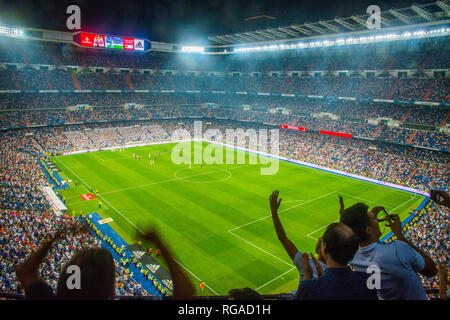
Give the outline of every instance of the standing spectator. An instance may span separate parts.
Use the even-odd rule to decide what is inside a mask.
[[[326,272],[317,279],[313,279],[312,269],[309,263],[309,259],[306,253],[302,254],[301,261],[305,275],[300,287],[295,296],[296,299],[303,300],[377,300],[376,289],[369,289],[367,285],[368,275],[364,272],[352,271],[348,264],[355,254],[358,249],[358,238],[350,228],[342,223],[332,223],[327,228],[324,234],[320,249],[328,267]],[[318,273],[322,273],[321,269]]]
[[[380,287],[378,290],[378,299],[422,300],[426,300],[427,297],[417,272],[427,277],[431,277],[437,274],[435,262],[425,253],[414,245],[407,239],[403,236],[401,224],[398,215],[392,215],[387,217],[386,221],[397,239],[388,244],[379,242],[380,238],[382,234],[379,227],[381,220],[376,217],[383,207],[376,207],[368,212],[368,206],[363,203],[357,203],[352,206],[345,209],[341,216],[340,221],[350,227],[355,233],[359,240],[359,248],[350,264],[355,270],[365,272],[369,266],[376,266],[380,269],[381,275]]]
[[[271,211],[272,218],[276,233],[279,240],[290,257],[298,269],[300,274],[300,281],[299,288],[301,285],[301,283],[304,278],[304,273],[303,266],[300,260],[303,252],[300,252],[292,241],[287,237],[278,215],[278,210],[280,206],[282,200],[281,198],[278,200],[279,191],[277,190],[270,195],[269,199]],[[313,276],[318,278],[318,272],[316,264],[321,266],[322,270],[326,270],[327,266],[320,250],[319,250],[322,239],[320,237],[316,245],[316,253],[318,254],[319,260],[317,263],[312,259],[309,260],[310,267],[313,271]]]

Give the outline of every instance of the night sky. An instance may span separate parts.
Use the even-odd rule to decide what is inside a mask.
[[[300,1],[288,0],[161,0],[154,1],[112,0],[97,1],[93,0],[36,0],[32,1],[10,0],[0,0],[0,24],[24,27],[31,27],[63,31],[71,31],[66,28],[66,8],[72,4],[80,5],[82,30],[108,34],[141,37],[159,41],[200,44],[206,40],[208,36],[245,31],[253,31],[259,28],[258,22],[244,22],[245,18],[264,14],[276,18],[276,20],[265,20],[265,27],[275,27],[334,18],[335,16],[346,17],[352,14],[365,14],[366,8],[373,3],[379,5],[383,11],[393,7],[398,8],[407,7],[414,3],[429,3],[434,1],[406,0],[352,0],[304,0]]]

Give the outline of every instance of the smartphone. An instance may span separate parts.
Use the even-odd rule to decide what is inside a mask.
[[[389,222],[392,218],[392,216],[388,214],[386,210],[383,208],[383,212],[385,213],[385,217],[384,220],[387,221],[389,220]]]
[[[431,200],[437,203],[438,204],[442,204],[444,200],[443,198],[437,190],[431,190],[430,192],[430,196]]]

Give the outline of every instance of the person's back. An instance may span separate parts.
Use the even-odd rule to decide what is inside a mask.
[[[398,215],[388,215],[383,219],[378,219],[378,213],[383,210],[383,207],[376,207],[368,212],[368,206],[362,203],[357,203],[352,206],[343,210],[340,221],[350,227],[358,237],[359,241],[359,248],[352,260],[349,264],[357,271],[366,272],[369,265],[374,271],[377,267],[380,273],[379,286],[377,286],[378,299],[415,300],[426,300],[427,298],[424,289],[417,273],[430,277],[436,275],[436,269],[434,261],[420,249],[403,236],[401,223]],[[381,234],[379,223],[385,220],[398,240],[388,244],[379,242]]]
[[[332,223],[327,228],[322,238],[320,250],[327,266],[327,271],[317,279],[312,279],[312,269],[309,264],[309,258],[307,254],[303,254],[300,260],[302,264],[305,275],[299,289],[294,298],[301,300],[377,300],[377,292],[373,289],[369,289],[368,280],[369,275],[363,272],[352,271],[348,264],[355,254],[358,249],[358,238],[350,228],[342,223]],[[318,273],[322,273],[321,266],[317,263]]]
[[[297,298],[303,300],[377,300],[376,290],[369,290],[367,286],[367,280],[369,275],[364,272],[353,271],[349,268],[328,268],[324,275],[317,279],[303,281],[301,285],[303,289],[300,290]]]
[[[377,242],[371,244],[364,247],[360,247],[356,253],[350,264],[357,271],[365,272],[369,266],[379,266],[380,272],[380,288],[378,292],[379,299],[387,299],[391,300],[395,299],[406,300],[423,300],[427,299],[425,291],[417,272],[423,270],[425,263],[421,256],[402,241],[394,241],[388,244]]]

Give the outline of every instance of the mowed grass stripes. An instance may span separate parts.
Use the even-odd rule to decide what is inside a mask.
[[[129,243],[137,242],[137,230],[144,230],[151,224],[157,225],[165,240],[173,250],[178,260],[197,287],[199,295],[226,294],[232,288],[250,287],[264,294],[290,292],[297,288],[298,272],[278,241],[273,227],[269,209],[268,197],[274,189],[278,189],[283,200],[280,209],[280,217],[287,233],[301,251],[313,252],[316,241],[323,233],[327,224],[338,220],[338,195],[342,194],[346,207],[362,200],[371,206],[384,205],[389,213],[398,213],[403,219],[418,206],[424,197],[405,192],[281,161],[277,175],[260,175],[261,164],[250,164],[246,153],[246,163],[202,165],[173,164],[170,153],[175,144],[164,144],[126,149],[122,152],[103,151],[58,157],[56,163],[68,178],[72,180],[70,189],[63,191],[70,213],[77,215],[97,211],[103,218],[110,217],[115,221],[110,224]],[[92,191],[99,191],[99,198],[85,202],[79,196]],[[149,156],[157,156],[155,165],[150,165]],[[207,285],[203,292],[198,288],[201,280]],[[135,160],[133,154],[140,156],[141,160]],[[196,148],[192,142],[192,154]],[[208,144],[204,143],[200,148],[205,148]],[[102,209],[98,205],[98,201],[102,202]]]

